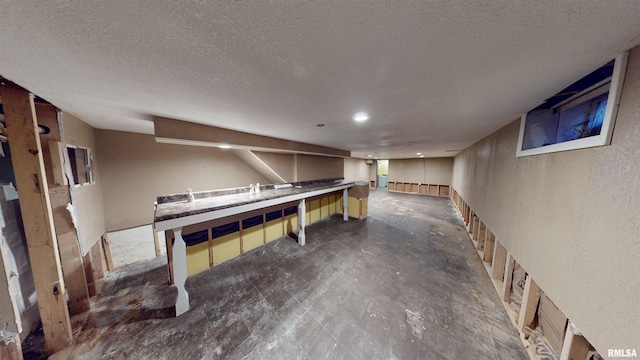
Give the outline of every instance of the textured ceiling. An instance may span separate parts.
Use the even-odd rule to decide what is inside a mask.
[[[459,1],[205,1],[0,1],[0,74],[98,128],[153,133],[152,114],[353,151],[353,156],[376,156],[382,158],[415,157],[417,151],[429,156],[450,156],[477,141],[541,103],[546,98],[640,42],[640,1],[494,1],[471,0]],[[368,111],[371,120],[356,124],[351,118],[356,111]]]

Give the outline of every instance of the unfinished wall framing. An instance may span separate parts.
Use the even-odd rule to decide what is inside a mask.
[[[548,360],[559,359],[566,359],[585,360],[597,352],[582,335],[577,332],[571,322],[543,291],[529,274],[525,271],[468,204],[464,200],[454,188],[451,197],[468,232],[471,241],[479,255],[510,320],[519,333],[523,344],[532,359]]]
[[[450,197],[450,185],[434,184],[429,184],[406,182],[401,182],[389,181],[388,184],[388,191],[395,192],[409,193],[422,195],[439,196],[443,196]]]

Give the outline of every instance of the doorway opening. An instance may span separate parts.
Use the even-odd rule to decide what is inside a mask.
[[[389,160],[377,160],[376,163],[376,180],[377,188],[380,189],[386,189],[388,184],[388,168]]]

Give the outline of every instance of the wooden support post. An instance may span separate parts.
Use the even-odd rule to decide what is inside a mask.
[[[159,240],[157,232],[155,226],[155,224],[152,224],[152,229],[154,240],[154,244],[156,257],[159,257],[161,253]]]
[[[503,282],[503,288],[502,292],[501,297],[503,301],[510,302],[511,288],[513,277],[513,272],[515,265],[515,259],[509,253],[506,258],[507,258],[505,266]]]
[[[586,358],[589,350],[589,342],[582,335],[578,333],[573,324],[569,321],[567,326],[563,344],[562,349],[560,356],[560,360],[581,360]]]
[[[4,79],[0,84],[0,93],[2,97],[9,143],[11,147],[13,164],[29,254],[46,345],[49,352],[55,353],[69,346],[72,340],[72,330],[66,300],[67,295],[61,268],[58,244],[55,232],[47,181],[33,98],[26,90]]]
[[[540,297],[540,289],[534,281],[530,275],[527,275],[522,301],[521,308],[519,314],[518,324],[517,324],[519,332],[522,333],[525,326],[530,326],[534,319],[538,305]]]
[[[494,251],[492,267],[492,271],[491,278],[502,281],[504,276],[505,270],[505,265],[507,253],[506,249],[496,239],[494,245]]]
[[[102,243],[105,256],[105,260],[107,267],[107,271],[111,271],[115,270],[115,267],[113,263],[113,260],[110,247],[110,243],[109,236],[108,232],[105,232],[102,237]]]

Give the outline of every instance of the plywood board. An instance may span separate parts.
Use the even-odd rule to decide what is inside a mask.
[[[259,224],[261,225],[254,226],[247,229],[242,228],[242,246],[243,252],[246,252],[256,248],[264,244],[264,239],[263,224]]]
[[[274,220],[265,223],[265,241],[268,242],[275,240],[283,236],[283,225],[282,227],[283,220],[282,218]]]
[[[329,196],[325,197],[320,200],[320,218],[323,218],[329,216]]]
[[[79,250],[77,239],[75,232],[58,235],[59,250],[64,272],[65,282],[67,288],[69,300],[69,306],[71,315],[80,314],[90,309],[89,296],[87,288],[86,281],[82,259]]]
[[[240,232],[235,232],[230,234],[229,234],[213,239],[212,244],[213,242],[214,266],[240,255]]]
[[[320,220],[320,199],[317,199],[307,202],[307,207],[309,214],[308,223],[306,224],[310,224],[319,220]]]
[[[337,195],[330,195],[329,198],[329,215],[332,215],[336,213],[337,211]]]
[[[209,254],[209,246],[208,242],[203,242],[198,244],[186,247],[187,265],[187,272],[188,276],[198,273],[209,268],[210,263]]]
[[[284,222],[285,226],[284,227],[284,231],[286,234],[291,233],[297,230],[298,230],[298,215],[296,214],[292,214],[284,217]]]

